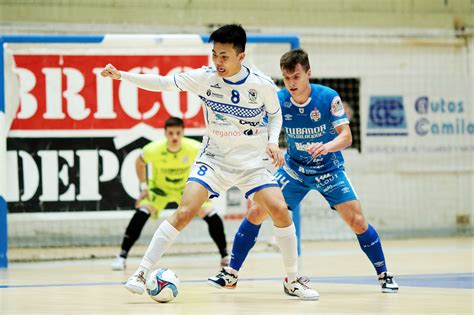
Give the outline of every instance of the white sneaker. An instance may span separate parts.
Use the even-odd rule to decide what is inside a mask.
[[[286,277],[283,283],[284,291],[287,295],[296,296],[303,300],[319,300],[319,293],[315,290],[312,289],[305,284],[309,282],[309,280],[307,277],[300,277],[295,280],[289,283]]]
[[[392,274],[388,272],[382,272],[378,277],[379,282],[381,285],[383,294],[384,293],[397,293],[399,288],[398,284],[397,284],[393,278],[393,274]]]
[[[114,260],[111,265],[112,270],[118,271],[127,269],[126,268],[126,259],[120,256],[117,256]]]
[[[142,295],[145,290],[145,285],[146,281],[144,275],[144,273],[145,272],[141,271],[137,273],[132,275],[127,281],[124,285],[126,289],[135,294],[137,294]]]
[[[208,282],[208,284],[217,288],[235,289],[238,281],[238,276],[234,273],[230,267],[223,267],[219,274],[213,277],[208,278],[207,284]]]

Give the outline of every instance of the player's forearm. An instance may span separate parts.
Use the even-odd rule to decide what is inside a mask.
[[[282,123],[282,117],[280,109],[277,113],[272,114],[268,114],[268,125],[269,141],[267,142],[272,143],[278,145],[279,134],[280,134]]]
[[[175,84],[173,76],[163,76],[152,74],[139,74],[128,72],[120,71],[121,79],[129,82],[134,84],[143,89],[151,91],[179,91],[179,89]]]
[[[352,137],[351,133],[344,130],[344,131],[339,134],[338,136],[328,143],[330,146],[329,152],[336,152],[344,149],[348,147],[352,144]]]

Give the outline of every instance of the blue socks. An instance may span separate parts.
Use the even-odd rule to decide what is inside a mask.
[[[356,234],[361,248],[367,256],[373,265],[376,270],[377,274],[387,271],[383,250],[381,245],[381,241],[375,229],[369,224],[367,229],[364,233],[360,234]]]
[[[255,225],[251,223],[245,218],[241,224],[235,236],[233,244],[230,264],[229,266],[235,270],[239,271],[248,254],[255,244],[261,225]]]

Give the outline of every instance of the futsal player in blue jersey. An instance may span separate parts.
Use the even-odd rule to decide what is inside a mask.
[[[288,148],[285,158],[286,164],[279,168],[275,175],[290,210],[296,207],[311,189],[319,191],[333,209],[337,211],[341,217],[356,235],[362,250],[367,256],[375,269],[384,294],[398,292],[398,286],[387,269],[380,238],[376,231],[364,218],[357,195],[344,169],[344,161],[341,150],[351,145],[352,136],[344,106],[337,92],[329,87],[310,83],[311,70],[307,53],[301,49],[294,49],[281,56],[280,65],[285,86],[278,94],[283,118],[282,128],[285,132],[288,143]],[[268,216],[267,212],[255,205],[241,224],[234,238],[233,248],[229,267],[224,267],[218,275],[207,280],[209,284],[219,288],[235,288],[238,278],[238,272],[257,238],[261,224]],[[284,288],[285,294],[294,295],[290,291]]]

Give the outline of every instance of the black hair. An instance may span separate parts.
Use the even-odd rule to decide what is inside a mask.
[[[177,117],[171,117],[167,119],[165,123],[165,129],[167,129],[169,127],[180,127],[184,128],[184,124],[183,120]]]
[[[241,25],[235,24],[228,24],[230,25],[225,25],[221,27],[216,30],[210,35],[209,42],[228,43],[233,44],[234,50],[238,53],[245,52],[245,48],[247,39],[246,32]]]

